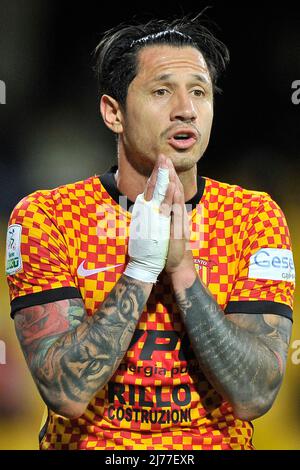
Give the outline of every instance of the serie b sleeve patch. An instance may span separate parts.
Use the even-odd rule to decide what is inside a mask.
[[[22,226],[18,224],[13,224],[8,227],[6,243],[6,275],[12,275],[22,270],[21,244]]]
[[[262,248],[251,256],[250,260],[248,278],[263,279],[279,281],[295,282],[295,269],[291,250],[274,248]]]

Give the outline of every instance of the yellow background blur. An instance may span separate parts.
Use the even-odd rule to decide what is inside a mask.
[[[8,291],[4,275],[3,268],[1,268],[0,281],[1,310],[0,319],[0,338],[6,345],[6,364],[0,365],[0,449],[38,449],[38,434],[43,415],[44,407],[28,370],[15,335],[13,322],[9,315],[10,310],[9,306]],[[285,378],[279,394],[272,409],[264,416],[254,422],[254,444],[257,449],[300,449],[300,401],[299,397],[300,385],[300,341],[298,346],[299,353],[294,347],[296,340],[300,340],[300,303],[295,295],[295,303],[293,333]],[[296,267],[300,267],[300,248],[296,241],[300,238],[300,221],[298,208],[288,207],[283,207],[287,218],[293,242]],[[1,259],[4,259],[6,229],[5,222],[0,229],[0,251]],[[14,415],[13,409],[18,410]],[[294,364],[298,360],[299,364]]]

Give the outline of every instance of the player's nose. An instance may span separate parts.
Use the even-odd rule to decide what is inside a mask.
[[[181,91],[176,94],[173,101],[172,106],[171,115],[170,117],[172,121],[178,120],[181,121],[194,121],[197,116],[194,104],[191,95],[185,91]]]

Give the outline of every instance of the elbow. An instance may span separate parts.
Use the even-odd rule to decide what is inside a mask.
[[[252,421],[266,414],[272,407],[280,388],[281,381],[277,380],[275,381],[277,382],[267,387],[253,387],[251,393],[248,386],[247,390],[240,388],[238,396],[236,393],[227,401],[231,404],[235,418],[245,421]]]
[[[55,411],[56,414],[63,417],[64,418],[71,420],[77,419],[81,417],[84,411],[80,412],[76,412],[76,410],[72,411],[66,410],[58,410],[60,411]]]
[[[37,382],[39,392],[44,402],[48,408],[56,414],[68,419],[74,419],[78,418],[83,415],[88,405],[88,403],[71,400],[66,399],[66,397],[57,392],[47,384],[46,385],[40,382]]]
[[[264,415],[270,408],[270,407],[263,408],[257,409],[259,408],[250,408],[246,409],[241,407],[233,407],[233,411],[234,417],[243,421],[252,421]]]
[[[262,397],[257,397],[250,402],[244,403],[238,403],[232,404],[233,412],[235,418],[245,421],[252,421],[262,416],[268,412],[271,408],[275,399],[267,400]]]
[[[72,402],[73,403],[66,403],[56,404],[52,403],[48,402],[50,403],[46,403],[49,409],[55,413],[65,418],[70,419],[76,419],[83,415],[86,409],[85,405]]]
[[[56,414],[68,419],[74,419],[78,418],[83,415],[88,405],[87,403],[78,402],[69,400],[65,400],[60,397],[54,397],[54,395],[47,390],[47,393],[43,393],[41,389],[39,389],[42,398],[48,408]]]

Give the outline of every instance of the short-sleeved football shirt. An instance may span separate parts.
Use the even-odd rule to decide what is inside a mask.
[[[50,410],[41,434],[40,449],[177,449],[252,449],[252,424],[234,417],[232,407],[218,394],[207,380],[196,359],[174,298],[168,276],[163,271],[153,289],[139,321],[128,350],[116,372],[104,388],[94,396],[83,415],[77,419],[66,419]],[[103,175],[53,189],[37,191],[21,200],[11,214],[7,238],[6,265],[11,301],[11,315],[22,308],[70,298],[82,298],[88,315],[93,315],[100,307],[124,271],[128,260],[128,242],[131,202],[120,194],[116,186],[113,167]],[[190,218],[191,244],[195,265],[201,278],[225,313],[267,313],[280,315],[292,319],[292,307],[295,275],[289,233],[285,218],[281,210],[268,194],[252,191],[198,176],[196,196],[186,203]]]

